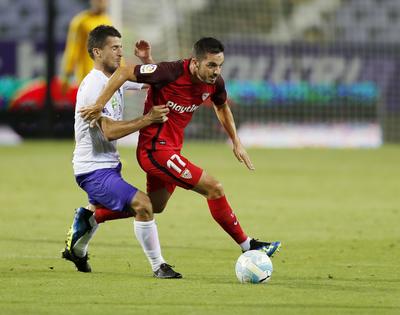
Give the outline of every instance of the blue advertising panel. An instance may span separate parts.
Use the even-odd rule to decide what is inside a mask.
[[[0,42],[0,76],[9,75],[16,75],[17,71],[17,59],[16,46],[17,48],[16,42],[8,41],[4,42]]]
[[[400,73],[400,60],[397,48],[378,45],[345,45],[341,44],[329,45],[309,45],[302,43],[298,43],[287,45],[275,45],[231,42],[226,45],[224,76],[226,80],[230,97],[242,105],[251,104],[257,104],[265,106],[288,106],[292,104],[305,103],[311,105],[338,105],[355,104],[361,106],[375,106],[378,102],[385,105],[387,111],[400,111],[400,94],[397,87]]]
[[[0,77],[7,76],[14,76],[20,79],[34,78],[40,76],[44,76],[46,73],[46,45],[44,42],[36,41],[0,41]],[[64,48],[65,44],[64,42],[58,42],[55,46],[57,67],[59,66]]]

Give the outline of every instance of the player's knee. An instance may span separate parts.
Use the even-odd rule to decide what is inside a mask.
[[[210,199],[216,199],[221,197],[224,196],[224,191],[223,186],[220,182],[216,181],[211,184],[209,189],[207,198]]]
[[[132,201],[131,206],[135,213],[136,213],[135,218],[136,220],[141,221],[149,221],[153,219],[153,211],[151,202],[147,195],[141,192],[138,192],[135,197]]]
[[[201,178],[199,183],[194,188],[194,190],[202,195],[208,199],[216,199],[221,197],[224,196],[224,190],[222,184],[214,178],[204,173],[203,172],[202,178]]]
[[[149,221],[153,219],[153,213],[150,201],[143,202],[139,203],[133,208],[136,214],[135,219],[139,221]]]

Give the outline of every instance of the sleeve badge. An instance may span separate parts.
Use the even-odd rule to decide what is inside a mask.
[[[146,65],[141,65],[140,69],[140,73],[143,74],[147,74],[154,73],[157,68],[157,65],[153,64],[144,64]]]

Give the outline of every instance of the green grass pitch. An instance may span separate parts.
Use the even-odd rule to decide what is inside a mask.
[[[280,150],[249,149],[256,171],[250,172],[237,162],[228,146],[221,144],[201,144],[189,143],[183,153],[223,183],[227,196],[242,225],[249,235],[265,240],[281,240],[283,245],[280,253],[273,258],[274,272],[268,285],[242,285],[237,282],[234,272],[234,264],[241,251],[213,220],[202,197],[190,191],[177,190],[164,213],[156,216],[164,257],[184,275],[183,280],[161,280],[152,278],[151,270],[133,234],[131,219],[108,222],[101,226],[90,247],[92,274],[77,273],[71,263],[61,260],[60,253],[75,207],[86,204],[85,194],[75,184],[71,168],[72,141],[28,142],[16,147],[0,147],[1,164],[0,169],[0,314],[229,314],[400,314],[400,146],[388,146],[375,150],[328,150],[324,149]],[[121,148],[124,163],[123,176],[143,190],[145,186],[144,174],[137,165],[133,149]]]

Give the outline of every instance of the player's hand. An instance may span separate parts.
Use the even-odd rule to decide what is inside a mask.
[[[101,116],[101,114],[102,108],[96,105],[92,105],[90,106],[84,107],[78,110],[81,116],[85,121],[89,121],[90,123],[90,127],[94,127],[97,121]]]
[[[151,54],[151,47],[150,43],[144,40],[139,40],[139,41],[135,43],[134,54],[144,63],[153,63],[152,57]]]
[[[146,119],[147,119],[152,123],[163,123],[167,121],[168,119],[167,115],[169,112],[169,108],[165,105],[155,105],[157,106],[153,106],[149,112],[145,115]]]
[[[244,163],[249,170],[255,170],[255,168],[251,161],[249,156],[247,152],[244,148],[241,142],[239,140],[235,142],[234,141],[233,150],[233,151],[235,155],[239,162]]]

